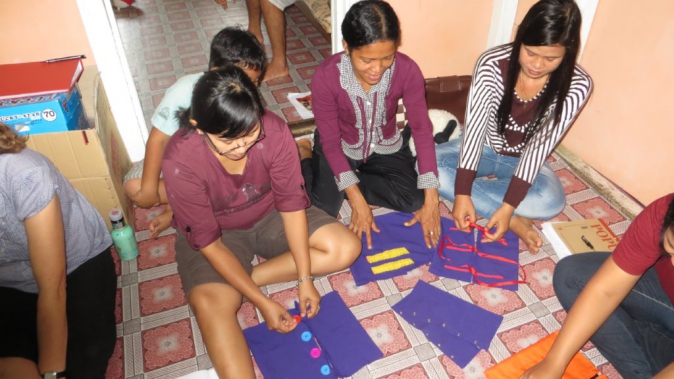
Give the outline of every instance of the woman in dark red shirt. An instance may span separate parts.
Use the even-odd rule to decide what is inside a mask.
[[[342,224],[318,208],[310,207],[301,172],[296,144],[286,124],[272,112],[265,112],[255,85],[239,67],[229,66],[220,70],[204,73],[195,86],[190,110],[183,112],[182,129],[173,135],[166,148],[162,164],[168,199],[174,213],[173,225],[178,231],[176,242],[176,257],[179,273],[190,305],[194,312],[212,362],[220,378],[255,378],[248,348],[236,316],[244,295],[259,309],[270,329],[285,333],[294,329],[297,323],[283,306],[268,298],[260,291],[259,286],[296,280],[302,317],[313,317],[320,309],[320,296],[313,284],[313,275],[325,275],[349,267],[361,252],[360,240]],[[264,257],[266,261],[253,267],[251,261],[257,256]]]
[[[546,358],[523,375],[524,379],[549,378],[560,378],[573,355],[590,339],[607,360],[612,363],[624,379],[674,378],[674,194],[670,194],[655,201],[636,217],[613,253],[588,253],[573,255],[563,259],[557,264],[553,278],[555,291],[562,305],[569,313],[557,338]]]

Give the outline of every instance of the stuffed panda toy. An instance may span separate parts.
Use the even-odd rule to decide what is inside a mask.
[[[459,138],[461,134],[461,129],[459,126],[458,119],[452,114],[444,110],[436,109],[429,109],[429,117],[433,126],[433,134],[435,143],[438,144],[444,143]],[[416,151],[413,138],[410,137],[409,146],[413,156],[416,156]]]

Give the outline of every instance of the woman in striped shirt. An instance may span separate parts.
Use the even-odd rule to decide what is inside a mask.
[[[489,219],[487,226],[493,232],[485,234],[487,240],[496,241],[510,228],[525,242],[532,253],[536,253],[542,244],[542,240],[532,226],[532,219],[550,219],[563,210],[565,197],[560,181],[545,162],[573,123],[592,91],[592,79],[576,62],[580,41],[581,14],[578,6],[571,0],[543,0],[536,3],[527,13],[518,29],[514,42],[493,48],[482,54],[475,67],[467,106],[464,138],[439,145],[436,149],[442,196],[454,202],[453,215],[460,229],[467,230],[469,220],[476,221],[476,213]]]

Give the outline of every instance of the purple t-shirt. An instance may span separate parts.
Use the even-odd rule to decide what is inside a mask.
[[[351,145],[358,144],[361,130],[356,127],[356,112],[348,92],[342,88],[340,71],[338,65],[343,53],[338,53],[324,60],[317,68],[313,76],[311,86],[313,97],[313,109],[317,127],[320,133],[322,147],[326,158],[335,176],[339,179],[342,173],[352,170],[342,149],[342,141]],[[433,127],[429,117],[425,96],[425,83],[421,70],[413,60],[404,54],[397,52],[395,56],[396,66],[385,101],[386,107],[385,124],[381,125],[384,140],[389,140],[395,135],[398,100],[403,100],[412,135],[414,139],[418,156],[418,171],[420,175],[431,173],[436,179],[438,174],[432,131]],[[362,108],[357,112],[365,112]]]
[[[274,209],[280,212],[291,212],[307,208],[310,204],[304,186],[297,146],[287,125],[277,115],[267,111],[262,120],[265,137],[248,150],[246,165],[242,174],[238,175],[228,173],[200,134],[192,130],[182,129],[172,136],[165,149],[162,166],[168,199],[174,213],[173,226],[184,234],[193,249],[198,250],[207,246],[220,237],[222,230],[249,229]]]

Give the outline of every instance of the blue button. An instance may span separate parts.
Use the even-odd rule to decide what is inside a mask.
[[[331,372],[330,367],[326,364],[322,366],[320,370],[322,374],[326,376],[330,374]]]
[[[307,331],[306,331],[301,334],[301,339],[306,342],[307,342],[311,340],[312,336],[311,332]]]

